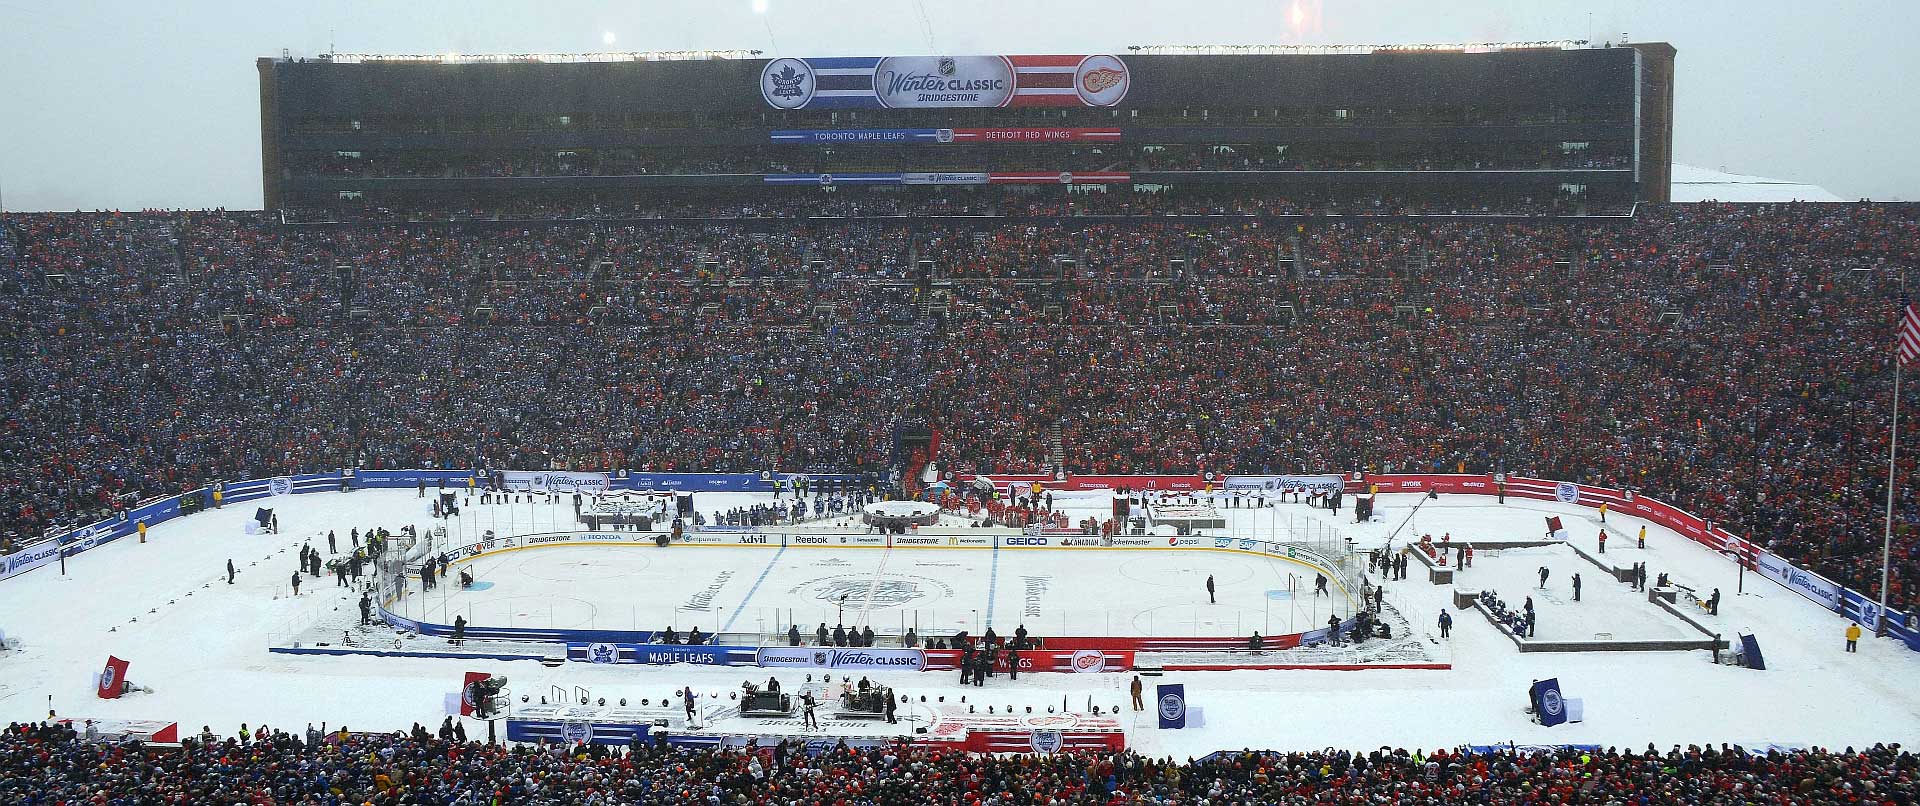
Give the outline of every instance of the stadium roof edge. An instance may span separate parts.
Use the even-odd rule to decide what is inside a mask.
[[[388,63],[415,64],[494,64],[517,63],[599,63],[727,60],[751,59],[762,54],[759,49],[701,49],[672,51],[623,51],[564,53],[465,54],[454,52],[439,54],[396,54],[336,53],[322,54],[302,61],[343,64]],[[282,62],[297,61],[292,56],[283,56],[273,60]]]

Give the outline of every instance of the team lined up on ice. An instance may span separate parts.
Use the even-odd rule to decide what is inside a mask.
[[[1086,517],[1075,522],[1065,510],[1070,502],[1062,498],[1057,507],[1055,491],[1047,489],[1043,483],[1035,483],[1023,489],[1014,484],[1004,496],[998,489],[986,490],[975,487],[946,487],[929,494],[929,499],[944,511],[974,519],[986,518],[998,523],[1019,526],[1041,525],[1061,529],[1076,529],[1088,536],[1112,537],[1125,527],[1117,518]],[[1273,489],[1223,489],[1210,484],[1203,490],[1191,491],[1138,490],[1122,486],[1101,493],[1127,499],[1146,508],[1150,512],[1157,507],[1191,507],[1203,505],[1229,509],[1250,509],[1269,508],[1281,503],[1306,503],[1311,507],[1340,512],[1345,494],[1337,490],[1325,490],[1302,484]],[[1076,495],[1073,500],[1084,505],[1086,500]]]
[[[877,486],[831,485],[800,480],[790,483],[777,479],[773,484],[775,500],[705,513],[694,509],[689,521],[680,521],[672,492],[628,490],[565,494],[546,491],[504,491],[490,488],[468,489],[468,495],[483,505],[530,503],[551,505],[569,497],[576,520],[588,524],[590,528],[619,528],[645,519],[649,522],[679,521],[682,526],[768,527],[835,519],[856,514],[868,504],[880,499]],[[426,490],[424,480],[419,486],[422,496]],[[435,517],[442,514],[435,502]]]

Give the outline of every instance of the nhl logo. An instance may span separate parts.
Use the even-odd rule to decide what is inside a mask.
[[[812,653],[813,663],[816,666],[825,667],[829,666],[829,654],[824,651],[816,651]]]
[[[587,652],[589,662],[599,664],[608,664],[615,663],[617,659],[617,650],[614,644],[599,642],[589,644]]]
[[[955,61],[952,57],[939,57],[937,69],[941,76],[952,77],[957,72]]]

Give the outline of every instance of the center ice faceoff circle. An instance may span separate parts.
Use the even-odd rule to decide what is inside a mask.
[[[793,587],[788,593],[831,603],[846,602],[850,604],[871,602],[874,607],[896,607],[934,598],[945,598],[953,595],[950,585],[928,577],[913,575],[890,575],[877,579],[868,574],[844,574],[817,578]]]

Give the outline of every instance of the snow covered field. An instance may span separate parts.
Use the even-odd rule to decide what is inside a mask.
[[[353,609],[351,599],[329,579],[306,582],[299,598],[285,595],[299,544],[332,528],[344,550],[350,527],[428,525],[427,503],[406,490],[273,498],[286,533],[250,537],[241,530],[252,504],[176,520],[150,530],[147,544],[125,538],[70,560],[65,577],[53,566],[0,583],[0,627],[23,648],[0,655],[0,720],[44,718],[50,702],[63,715],[174,720],[231,734],[241,722],[299,728],[309,721],[358,729],[400,728],[441,719],[442,698],[468,669],[508,675],[513,692],[537,696],[553,685],[588,687],[596,696],[659,697],[684,684],[723,692],[762,672],[719,667],[543,666],[534,663],[269,655],[265,647]],[[1206,709],[1205,729],[1159,732],[1146,714],[1134,719],[1128,741],[1143,752],[1184,757],[1227,748],[1426,747],[1496,741],[1631,744],[1724,741],[1843,745],[1920,739],[1920,656],[1890,641],[1866,640],[1857,655],[1841,652],[1843,621],[1793,593],[1748,574],[1745,595],[1735,595],[1736,567],[1718,555],[1656,526],[1640,559],[1686,584],[1725,592],[1721,615],[1702,619],[1725,632],[1755,631],[1771,668],[1763,672],[1712,665],[1707,653],[1520,654],[1490,624],[1459,614],[1450,644],[1451,671],[1279,672],[1181,672],[1146,681],[1185,683],[1191,704]],[[955,551],[926,558],[955,568],[901,564],[891,573],[924,577],[951,589],[951,601],[971,612],[993,588],[994,623],[1004,631],[1025,616],[1025,573],[1052,577],[1035,632],[1065,610],[1070,625],[1082,591],[1113,589],[1134,617],[1165,605],[1195,607],[1199,580],[1211,569],[1227,597],[1268,589],[1233,574],[1270,575],[1237,555],[1187,552],[1133,568],[1133,552],[1094,552],[1114,564],[1081,563],[1065,552],[1001,552],[997,589],[989,553]],[[683,601],[691,587],[704,590],[735,553],[743,560],[731,576],[748,587],[764,572],[765,607],[801,607],[815,578],[876,572],[879,553],[790,550],[768,571],[774,552],[703,548],[685,553],[701,570],[652,566],[659,601]],[[1452,533],[1453,540],[1537,538],[1546,514],[1561,514],[1578,541],[1600,528],[1583,509],[1540,502],[1494,503],[1462,496],[1430,501],[1394,542]],[[1129,675],[1032,675],[963,691],[948,673],[876,673],[875,677],[909,695],[997,697],[1012,704],[1122,702]],[[1590,600],[1543,612],[1542,629],[1616,633],[1647,604],[1595,570],[1582,570]],[[531,564],[514,577],[499,567],[482,578],[527,588],[501,594],[598,601],[621,591],[605,578],[553,578],[543,593],[534,576],[564,576],[571,552],[597,549],[519,552]],[[1558,676],[1568,696],[1585,698],[1587,722],[1556,728],[1534,727],[1522,712],[1529,682]],[[1346,532],[1361,549],[1382,545],[1419,498],[1382,495],[1380,522],[1355,524],[1290,504],[1291,514]],[[1388,602],[1427,631],[1451,590],[1415,579],[1387,584]],[[156,691],[111,702],[92,698],[92,678],[109,652],[133,661],[129,678]],[[1542,562],[1515,555],[1514,562],[1477,560],[1460,585],[1508,590],[1507,573],[1526,578]],[[1621,564],[1639,522],[1614,514],[1608,560]],[[571,513],[534,509],[516,529],[564,527]],[[1560,557],[1550,586],[1566,594],[1565,579],[1580,563]],[[1245,620],[1259,602],[1236,597],[1230,607]],[[1248,513],[1228,511],[1234,529],[1253,529]],[[876,629],[899,614],[899,608],[874,611]],[[241,569],[234,586],[223,580],[228,557]],[[729,619],[743,599],[718,598]],[[736,618],[757,621],[752,604]],[[847,568],[814,565],[839,558]]]
[[[1519,612],[1528,596],[1533,600],[1538,615],[1532,637],[1545,641],[1701,639],[1699,632],[1646,600],[1646,594],[1631,590],[1563,545],[1477,553],[1473,567],[1455,579],[1459,587],[1493,591],[1512,609]],[[1573,599],[1572,578],[1577,573],[1582,579],[1582,596],[1578,602]],[[1537,569],[1545,566],[1550,571],[1545,588],[1541,587]]]

